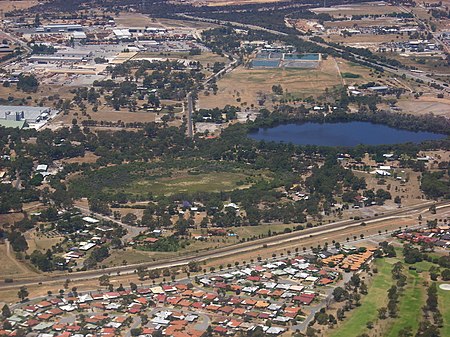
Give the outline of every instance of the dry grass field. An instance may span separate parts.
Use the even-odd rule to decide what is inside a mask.
[[[387,42],[394,42],[405,41],[409,40],[407,35],[393,34],[380,35],[376,35],[358,34],[347,37],[340,35],[335,34],[333,35],[329,35],[327,39],[329,41],[337,43],[354,44],[358,43],[362,45],[369,44],[374,44],[376,45]]]
[[[383,2],[376,2],[372,3],[364,3],[349,5],[351,4],[330,7],[324,8],[319,8],[313,9],[313,12],[318,13],[326,13],[334,17],[343,17],[355,15],[378,15],[387,14],[395,12],[404,12],[404,10],[398,6],[394,6]]]
[[[405,97],[404,99],[400,99],[397,104],[402,110],[402,112],[417,115],[422,115],[432,113],[435,115],[444,116],[450,119],[450,98],[439,99],[435,96],[428,95],[417,98],[419,99]]]
[[[408,55],[405,54],[401,55],[394,53],[389,52],[381,54],[389,58],[392,58],[397,60],[403,64],[408,66],[417,68],[419,70],[432,73],[439,74],[450,74],[448,65],[442,54],[436,52],[425,55],[417,55],[412,54]]]
[[[0,0],[0,10],[7,12],[15,10],[17,10],[29,8],[38,4],[40,2],[36,0]]]
[[[217,26],[209,23],[199,22],[184,20],[177,20],[157,18],[152,18],[143,14],[139,13],[119,13],[121,14],[114,19],[118,27],[143,27],[162,28],[171,29],[169,28],[200,29],[205,29]]]
[[[371,69],[352,62],[347,61],[343,59],[337,59],[337,64],[339,68],[341,75],[343,74],[344,79],[344,83],[348,85],[357,85],[373,81],[375,80],[377,75],[375,75]],[[345,78],[346,73],[358,75],[358,78]]]
[[[218,81],[219,90],[217,95],[208,95],[200,94],[198,104],[200,108],[206,108],[223,107],[226,105],[240,105],[245,108],[253,106],[259,107],[258,98],[266,95],[265,106],[269,108],[273,107],[272,96],[272,86],[280,84],[285,92],[289,93],[293,96],[302,98],[310,96],[320,95],[327,88],[331,89],[334,86],[340,86],[342,82],[335,59],[329,57],[327,60],[322,61],[319,69],[284,69],[280,68],[268,69],[249,69],[242,67],[236,69]]]
[[[241,5],[256,4],[273,3],[285,1],[286,0],[189,0],[181,2],[184,3],[189,3],[193,5],[200,6],[206,5],[209,6],[220,6]],[[176,0],[174,0],[175,3],[179,3],[182,1]]]

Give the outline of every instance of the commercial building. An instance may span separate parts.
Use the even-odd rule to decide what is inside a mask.
[[[14,121],[19,122],[24,121],[28,123],[38,123],[48,119],[51,113],[51,107],[41,107],[19,106],[0,106],[0,121]]]
[[[45,32],[50,33],[70,32],[77,31],[82,31],[83,27],[79,24],[50,24],[40,27],[36,28],[36,32],[39,33]]]
[[[87,51],[82,51],[74,49],[65,49],[63,50],[59,50],[53,54],[45,54],[33,55],[28,59],[30,62],[41,63],[66,62],[64,63],[77,63],[82,62],[88,59],[91,55],[93,54]]]

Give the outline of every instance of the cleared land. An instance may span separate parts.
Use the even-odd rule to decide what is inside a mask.
[[[136,181],[124,188],[125,192],[137,195],[144,195],[150,192],[156,195],[168,195],[180,193],[213,192],[228,191],[243,185],[237,183],[242,182],[248,176],[242,173],[226,172],[214,172],[195,175],[190,175],[185,172],[180,172],[171,177],[152,180],[145,179]]]
[[[289,93],[294,97],[304,98],[310,96],[316,96],[322,94],[326,88],[330,89],[334,86],[338,86],[342,84],[341,78],[335,60],[329,57],[327,60],[322,61],[319,69],[285,69],[281,68],[267,69],[249,69],[240,67],[229,73],[217,82],[219,89],[217,95],[205,95],[202,92],[199,96],[198,108],[206,108],[223,107],[226,105],[240,105],[245,108],[254,105],[258,108],[261,97],[264,97],[264,105],[269,108],[273,106],[272,99],[272,86],[276,84],[280,84],[285,92]]]
[[[416,115],[420,115],[432,113],[435,115],[440,115],[450,117],[450,99],[448,98],[439,99],[434,96],[423,96],[417,99],[405,97],[404,99],[400,99],[397,104],[402,110],[402,112]]]
[[[208,23],[191,21],[185,20],[176,20],[166,19],[152,18],[146,15],[138,13],[122,13],[114,19],[116,24],[121,27],[131,27],[129,26],[138,27],[167,28],[165,29],[174,28],[197,29],[205,29],[210,28],[216,26],[216,25]]]
[[[339,43],[350,44],[371,45],[376,45],[387,42],[393,42],[408,41],[410,37],[398,34],[375,35],[361,34],[357,34],[350,36],[346,36],[334,34],[329,36],[328,41]]]
[[[39,2],[36,0],[0,0],[0,10],[2,10],[5,12],[11,11],[13,10],[17,10],[29,8],[38,4]]]
[[[313,12],[318,13],[326,13],[334,17],[342,17],[354,15],[371,15],[384,14],[405,12],[406,11],[398,6],[394,6],[387,4],[383,2],[376,2],[372,3],[365,3],[350,5],[346,5],[336,6],[324,8],[317,8],[312,10]]]
[[[222,6],[239,5],[256,4],[273,3],[285,1],[286,0],[194,0],[182,1],[176,0],[173,2],[184,3],[188,3],[199,6],[203,5],[212,6]]]
[[[15,259],[13,250],[11,249],[8,253],[8,249],[6,244],[0,244],[0,253],[2,257],[2,262],[0,268],[0,273],[3,277],[8,276],[14,277],[15,276],[24,276],[30,273],[28,271],[23,264]]]

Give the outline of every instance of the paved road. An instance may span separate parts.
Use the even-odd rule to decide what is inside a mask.
[[[62,282],[69,278],[73,281],[96,279],[100,276],[106,274],[113,274],[119,272],[122,274],[133,274],[138,267],[143,267],[157,269],[186,266],[191,260],[202,261],[228,257],[248,252],[256,251],[270,247],[283,246],[290,243],[294,245],[302,245],[304,241],[313,240],[320,240],[321,236],[325,236],[328,240],[330,234],[334,233],[339,234],[343,231],[351,232],[363,228],[366,232],[368,228],[383,230],[386,226],[381,222],[407,216],[411,216],[428,209],[430,205],[435,204],[438,209],[450,207],[450,201],[436,203],[428,201],[422,204],[403,208],[387,213],[383,216],[368,218],[363,220],[367,225],[363,227],[360,226],[361,220],[356,221],[352,220],[345,220],[316,227],[257,240],[220,248],[163,260],[123,266],[106,268],[99,270],[84,271],[53,275],[49,274],[38,276],[16,279],[13,284],[0,283],[0,289],[4,289],[17,288],[21,286],[34,285],[40,282],[44,284],[55,282]]]
[[[194,111],[193,105],[193,101],[192,94],[190,91],[187,96],[187,128],[188,136],[189,138],[193,138],[193,133],[194,135],[193,128],[193,124],[192,115]]]
[[[183,110],[187,113],[186,117],[187,121],[187,134],[189,138],[193,138],[194,134],[194,124],[192,118],[194,111],[194,101],[192,96],[192,92],[189,92],[186,97],[187,103],[187,110]],[[226,74],[234,69],[237,65],[237,60],[233,56],[225,53],[225,57],[232,58],[232,62],[223,69],[211,75],[203,81],[203,86],[205,86],[214,79],[217,81],[220,77]]]
[[[146,228],[142,227],[138,227],[125,224],[124,223],[109,216],[104,215],[90,211],[88,207],[83,206],[79,205],[75,205],[76,208],[80,209],[81,212],[85,215],[91,216],[91,215],[95,217],[106,221],[110,221],[117,224],[121,226],[127,230],[127,234],[122,237],[122,240],[124,243],[129,241],[140,234],[146,230]]]

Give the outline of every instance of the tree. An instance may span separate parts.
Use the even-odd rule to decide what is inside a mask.
[[[386,307],[382,307],[378,309],[378,318],[381,319],[386,319],[387,317],[387,309]]]
[[[411,337],[413,336],[412,329],[409,325],[408,327],[406,327],[400,330],[398,334],[398,337]]]
[[[6,304],[5,304],[2,309],[2,314],[3,318],[9,318],[12,314],[10,309],[8,305]]]
[[[143,267],[138,267],[137,272],[137,274],[139,278],[140,281],[144,280],[144,279],[147,274],[147,272],[145,268]]]
[[[193,260],[188,263],[188,267],[190,272],[199,272],[201,269],[200,263],[197,261]]]
[[[31,74],[29,75],[24,75],[22,74],[18,76],[17,89],[21,90],[25,92],[36,92],[39,85],[39,83],[35,76]]]
[[[444,269],[443,271],[442,269],[441,276],[443,281],[449,281],[450,279],[450,269]]]
[[[361,282],[360,278],[358,274],[353,274],[351,278],[350,279],[350,283],[355,289],[358,288]]]
[[[17,295],[19,299],[23,302],[28,297],[29,293],[26,287],[22,286],[18,292]]]
[[[99,282],[100,286],[108,286],[110,283],[110,276],[106,274],[99,277]]]
[[[336,301],[339,302],[343,301],[347,299],[349,295],[348,291],[342,288],[342,287],[338,287],[333,290],[333,296]]]
[[[272,92],[277,95],[283,95],[283,89],[281,85],[279,84],[277,85],[273,85],[272,88]]]

